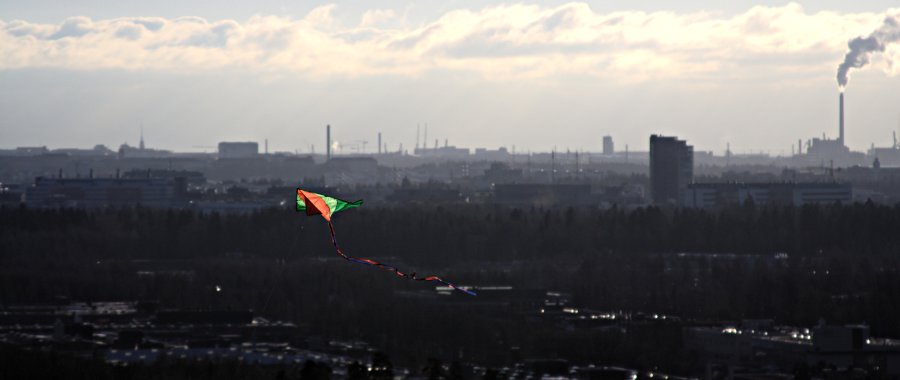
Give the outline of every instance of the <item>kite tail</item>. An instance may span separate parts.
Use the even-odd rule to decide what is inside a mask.
[[[365,258],[357,258],[344,254],[338,244],[336,238],[335,230],[331,221],[327,221],[331,235],[331,239],[337,253],[345,260],[362,264],[375,266],[392,272],[399,277],[417,281],[424,281],[437,282],[445,285],[453,289],[458,290],[470,295],[475,296],[475,292],[459,287],[436,276],[417,277],[415,272],[407,274],[392,266],[383,264],[373,260]]]

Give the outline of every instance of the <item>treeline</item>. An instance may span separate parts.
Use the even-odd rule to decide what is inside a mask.
[[[364,208],[339,214],[334,218],[339,240],[349,252],[362,256],[395,256],[422,264],[448,264],[472,260],[527,260],[554,257],[582,258],[602,253],[647,253],[696,252],[756,254],[783,252],[792,255],[809,256],[825,252],[852,256],[891,255],[900,251],[900,207],[855,204],[847,206],[759,207],[745,206],[713,211],[694,209],[665,210],[654,207],[633,209],[511,208],[478,205],[432,206],[413,205],[393,208]],[[313,257],[330,255],[332,251],[326,225],[321,219],[282,209],[272,209],[245,215],[204,214],[191,211],[156,210],[144,208],[92,211],[65,209],[43,210],[0,208],[0,245],[8,255],[76,254],[80,256],[116,258],[191,258],[243,254],[264,257]]]
[[[624,210],[514,208],[487,206],[422,206],[353,209],[334,216],[339,241],[348,255],[375,257],[420,274],[437,274],[463,285],[510,285],[517,289],[544,289],[570,293],[576,307],[668,314],[690,319],[735,321],[744,318],[773,318],[779,323],[810,326],[822,318],[832,323],[870,323],[875,336],[900,337],[900,273],[900,207],[858,204],[841,206],[767,207],[743,206],[720,210],[667,210],[654,207]],[[305,336],[360,338],[387,352],[396,364],[422,363],[430,356],[449,362],[456,359],[504,365],[523,358],[559,357],[586,362],[685,369],[691,362],[651,336],[643,341],[607,331],[566,330],[555,323],[536,320],[534,310],[506,306],[507,296],[439,299],[409,295],[430,290],[432,285],[402,280],[373,268],[344,262],[336,258],[324,220],[287,210],[272,209],[245,215],[225,215],[140,208],[94,210],[0,208],[0,304],[51,302],[59,296],[86,301],[153,299],[168,307],[254,309],[259,315],[296,322]]]
[[[148,363],[112,364],[105,361],[101,352],[96,351],[89,357],[85,357],[48,350],[25,349],[5,343],[0,343],[0,375],[5,379],[49,379],[96,380],[117,379],[122,380],[167,379],[219,379],[223,380],[260,379],[291,380],[332,380],[333,370],[328,364],[307,360],[303,364],[297,363],[270,365],[249,364],[233,359],[213,359],[207,360],[185,359],[173,359],[161,354],[158,360]],[[347,380],[391,380],[393,374],[389,359],[382,354],[377,353],[371,364],[388,364],[382,369],[370,371],[366,365],[357,361],[347,365]],[[427,375],[434,371],[427,367],[422,370],[422,374]],[[442,377],[447,380],[464,380],[459,377]]]

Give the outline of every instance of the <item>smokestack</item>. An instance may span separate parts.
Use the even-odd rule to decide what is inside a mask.
[[[381,132],[379,132],[378,135],[378,154],[381,154],[382,152],[382,139]]]
[[[268,147],[268,139],[265,139],[265,155],[268,155],[269,152]]]
[[[330,160],[331,156],[331,131],[330,124],[329,124],[327,125],[326,126],[326,160]]]
[[[844,132],[844,94],[842,91],[839,96],[839,142],[841,146],[844,146],[844,141],[845,137]]]

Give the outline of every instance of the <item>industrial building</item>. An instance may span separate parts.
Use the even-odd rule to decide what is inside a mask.
[[[868,152],[869,159],[878,160],[881,166],[882,165],[894,167],[900,166],[900,145],[897,140],[896,131],[893,135],[893,144],[889,147],[875,147],[874,143]]]
[[[446,145],[442,147],[432,148],[416,148],[414,151],[414,155],[422,157],[438,157],[450,159],[467,159],[470,154],[469,148],[460,148],[453,146]]]
[[[182,178],[152,178],[134,179],[112,178],[53,178],[37,177],[32,187],[28,188],[25,194],[25,203],[30,206],[39,207],[83,207],[88,208],[114,206],[133,206],[138,205],[156,207],[167,207],[175,205],[186,193],[186,180]]]
[[[865,163],[866,159],[865,153],[857,152],[853,152],[846,146],[845,141],[844,102],[844,95],[842,91],[839,96],[839,105],[838,112],[839,126],[838,137],[835,139],[829,139],[823,135],[822,138],[814,138],[807,141],[806,153],[804,157],[808,160],[816,163],[841,166],[860,165]],[[798,146],[798,154],[802,154],[802,146]]]
[[[688,186],[693,181],[693,147],[689,145],[683,140],[679,140],[675,137],[668,137],[653,134],[650,138],[650,189],[653,202],[658,205],[678,205],[686,193]]]
[[[258,143],[254,142],[220,142],[218,145],[218,158],[221,159],[244,158],[253,158],[259,155]]]
[[[852,186],[847,183],[822,182],[824,183],[697,183],[688,185],[687,189],[681,201],[682,206],[688,207],[705,208],[721,207],[726,205],[751,203],[760,205],[771,204],[793,205],[847,203],[852,202]]]

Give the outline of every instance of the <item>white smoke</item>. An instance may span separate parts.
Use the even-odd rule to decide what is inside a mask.
[[[848,43],[849,50],[846,54],[844,60],[838,67],[837,78],[838,84],[842,91],[847,84],[849,79],[849,72],[851,68],[860,68],[869,63],[870,55],[875,52],[884,52],[886,45],[900,41],[900,16],[893,16],[887,15],[882,26],[866,37],[859,37],[855,38]]]

